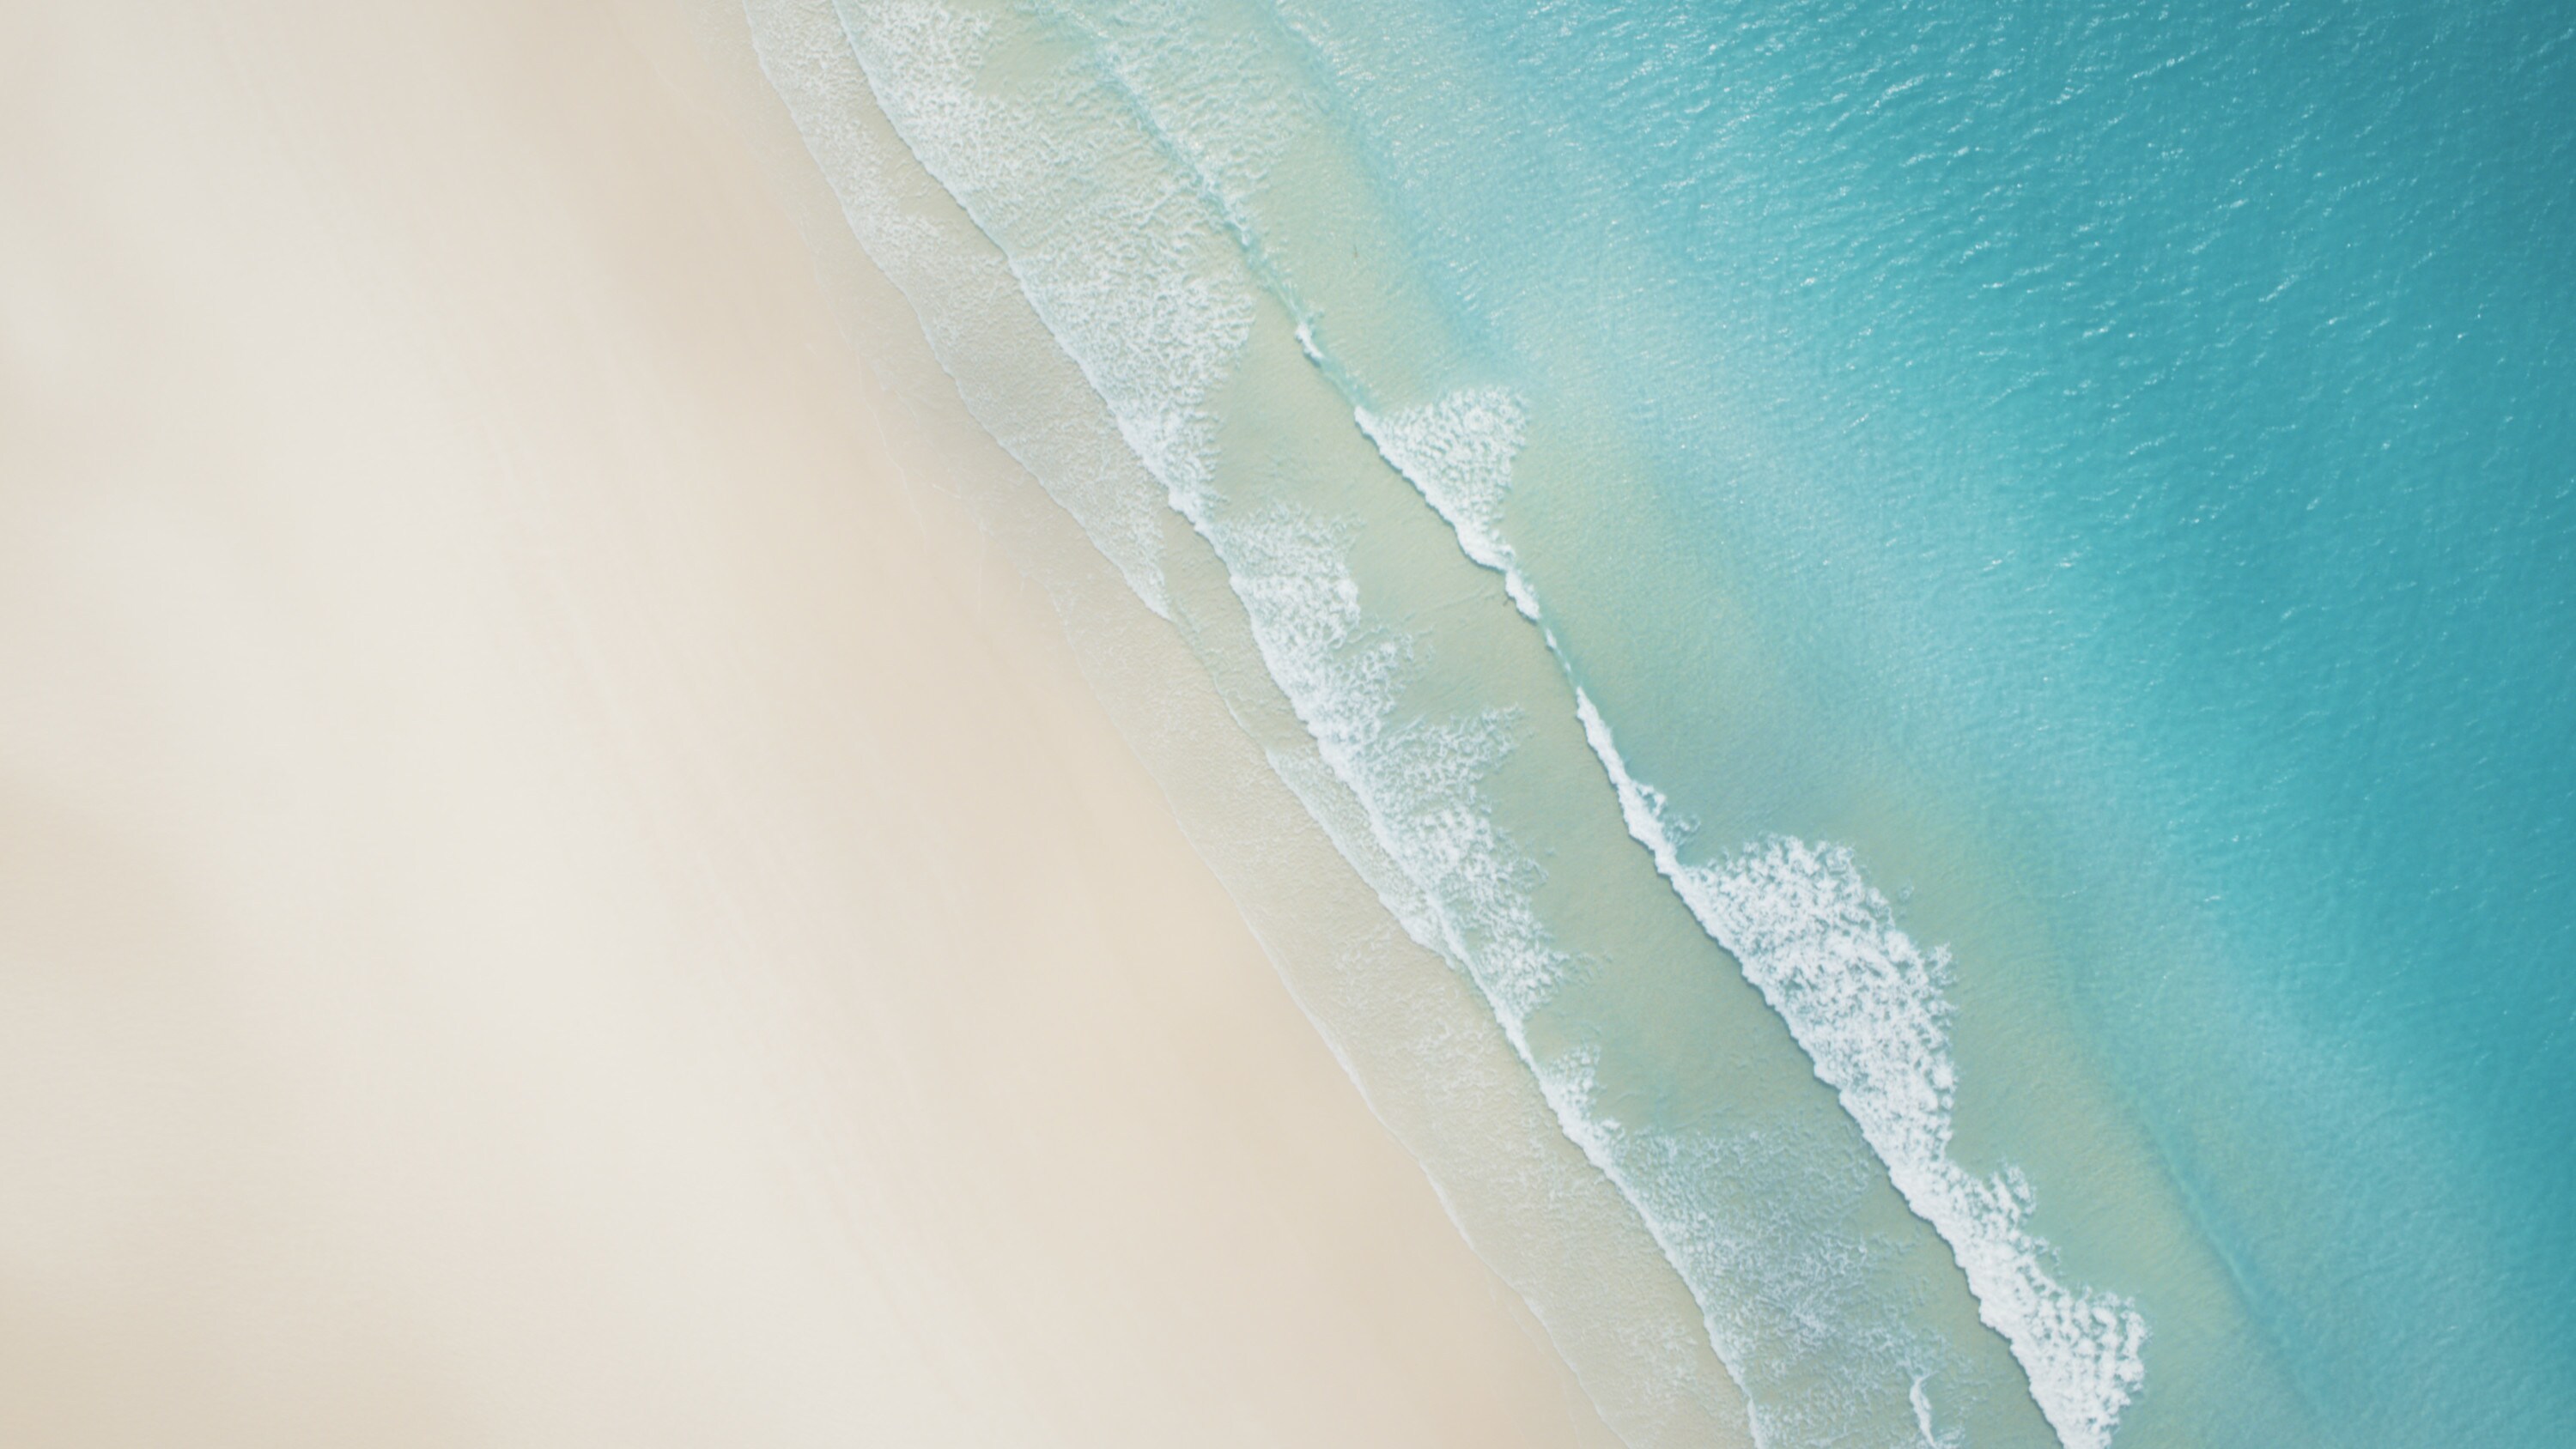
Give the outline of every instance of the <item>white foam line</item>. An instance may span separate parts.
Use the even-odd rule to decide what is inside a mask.
[[[1513,716],[1493,709],[1445,719],[1396,718],[1396,699],[1413,666],[1413,638],[1365,616],[1348,561],[1348,527],[1281,504],[1250,514],[1223,506],[1212,485],[1214,438],[1207,404],[1235,363],[1245,282],[1210,266],[1206,214],[1167,190],[1145,201],[1081,190],[1140,158],[1110,138],[1067,127],[973,83],[995,37],[989,23],[931,4],[890,4],[831,12],[828,0],[750,0],[773,82],[804,106],[809,145],[834,173],[857,169],[857,185],[835,178],[854,229],[907,263],[935,261],[944,249],[919,244],[863,133],[829,122],[836,83],[826,31],[843,45],[912,154],[998,248],[976,277],[985,294],[963,298],[966,321],[1002,317],[997,288],[1027,304],[1046,345],[1104,407],[1102,434],[1157,494],[1214,545],[1248,617],[1264,664],[1298,715],[1314,751],[1273,751],[1271,762],[1416,941],[1443,954],[1474,980],[1523,1061],[1546,1087],[1520,1028],[1570,967],[1527,902],[1539,866],[1494,825],[1481,782],[1509,751]],[[1012,402],[1018,369],[988,346],[943,358],[973,405],[988,372],[1006,380],[987,401]],[[1054,491],[1061,472],[1110,473],[1040,426],[1022,457]],[[932,300],[960,300],[926,285],[915,295],[937,346],[943,321]],[[1199,345],[1178,353],[1153,351],[1157,329],[1193,331]],[[1128,582],[1161,612],[1160,571]],[[1043,142],[1046,163],[1030,168],[1018,151]],[[1166,231],[1141,242],[1131,233],[1156,220]],[[1083,276],[1085,256],[1108,260]],[[951,340],[977,340],[962,324]]]
[[[1955,1066],[1949,1050],[1949,957],[1938,947],[1927,952],[1896,926],[1888,900],[1862,878],[1848,849],[1781,837],[1758,841],[1713,864],[1684,864],[1676,837],[1686,835],[1662,793],[1631,776],[1598,709],[1579,687],[1576,706],[1587,738],[1613,781],[1627,825],[1712,937],[1738,959],[1859,1126],[1909,1206],[1948,1241],[1977,1301],[1981,1320],[2003,1335],[2025,1372],[2034,1399],[2066,1449],[2106,1449],[2121,1413],[2143,1384],[2146,1322],[2129,1299],[2061,1284],[2047,1269],[2052,1250],[2023,1225],[2033,1203],[2028,1183],[2014,1167],[1986,1178],[1972,1176],[1947,1155],[1953,1129]]]
[[[1214,488],[1215,400],[1250,330],[1252,282],[1221,221],[1187,179],[1160,171],[1152,142],[1130,131],[1055,125],[1036,107],[982,89],[975,78],[991,38],[986,22],[919,0],[842,9],[879,100],[929,171],[998,239],[1025,298],[1107,407],[1124,442],[1224,561],[1266,664],[1331,768],[1358,800],[1379,848],[1420,891],[1430,919],[1405,912],[1475,978],[1525,1059],[1522,1025],[1572,969],[1528,901],[1539,865],[1495,826],[1481,783],[1511,749],[1512,720],[1499,710],[1440,720],[1399,719],[1395,700],[1413,668],[1412,639],[1366,617],[1339,524],[1281,504],[1248,514],[1224,507]],[[2139,1382],[2144,1323],[2123,1299],[2065,1291],[2041,1267],[2045,1246],[2021,1227],[2029,1192],[2016,1173],[1974,1180],[1947,1158],[1950,1099],[1945,958],[1917,950],[1841,851],[1767,840],[1714,867],[1680,863],[1660,796],[1627,775],[1589,698],[1577,696],[1586,731],[1619,789],[1623,815],[1715,939],[1735,953],[1855,1119],[1911,1206],[1950,1241],[1986,1321],[2006,1336],[2066,1449],[2100,1449]],[[1502,573],[1517,608],[1535,621],[1539,607],[1501,530],[1501,505],[1526,422],[1520,399],[1500,389],[1473,389],[1425,407],[1358,421],[1449,523],[1471,558]],[[1541,1072],[1568,1130],[1605,1169],[1617,1167],[1616,1126],[1596,1122]],[[1657,1200],[1643,1180],[1615,1172],[1641,1208]],[[1662,1203],[1660,1238],[1687,1217],[1686,1204]],[[1041,92],[1042,104],[1083,108],[1069,95]],[[1136,186],[1093,185],[1113,172]]]
[[[1252,620],[1256,644],[1327,762],[1361,802],[1377,844],[1423,892],[1447,955],[1470,971],[1517,1045],[1523,1022],[1559,985],[1569,965],[1527,902],[1539,868],[1494,823],[1480,783],[1509,754],[1511,719],[1492,709],[1453,719],[1396,721],[1396,697],[1412,668],[1411,641],[1367,621],[1347,561],[1347,546],[1327,524],[1287,505],[1273,505],[1252,521],[1212,526]]]
[[[987,90],[977,77],[996,40],[989,21],[925,0],[844,8],[854,46],[887,113],[927,168],[1002,245],[1029,304],[1106,405],[1122,436],[1180,513],[1218,552],[1265,663],[1328,764],[1361,803],[1376,842],[1429,901],[1446,952],[1473,976],[1513,1038],[1570,967],[1526,899],[1540,867],[1494,824],[1480,784],[1510,750],[1510,716],[1491,709],[1456,718],[1396,721],[1396,698],[1412,665],[1411,640],[1366,618],[1339,524],[1282,503],[1248,512],[1217,493],[1214,399],[1232,375],[1252,325],[1254,284],[1222,218],[1132,119],[1069,88],[1091,83],[1072,75],[1034,79],[1037,103]],[[1429,924],[1408,910],[1409,929]]]
[[[1355,419],[1391,466],[1408,479],[1451,526],[1463,550],[1474,561],[1501,574],[1514,606],[1534,623],[1540,618],[1536,598],[1519,571],[1516,555],[1502,533],[1503,502],[1512,480],[1512,464],[1526,436],[1526,410],[1516,393],[1501,387],[1476,387],[1452,392],[1434,403],[1385,414],[1355,408]]]

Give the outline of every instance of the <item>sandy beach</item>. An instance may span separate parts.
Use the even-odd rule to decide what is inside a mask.
[[[885,376],[929,369],[918,335],[852,336],[775,175],[745,134],[749,63],[708,40],[715,21],[649,3],[181,4],[0,5],[0,1441],[24,1445],[1535,1445],[1609,1442],[1542,1334],[1456,1232],[1421,1171],[1371,1115],[1086,685],[1054,615],[932,471],[960,449],[882,402]]]

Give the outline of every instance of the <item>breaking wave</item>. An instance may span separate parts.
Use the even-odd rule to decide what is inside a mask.
[[[1576,692],[1583,729],[1616,787],[1626,823],[1710,934],[1739,961],[1851,1114],[1908,1204],[1949,1242],[1988,1326],[2003,1335],[2029,1378],[2031,1393],[2066,1449],[2106,1449],[2120,1415],[2144,1382],[2145,1318],[2123,1296],[2062,1285],[2049,1270],[2051,1248],[2023,1225],[2032,1207],[2031,1187],[2017,1169],[1975,1177],[1950,1158],[1956,1070],[1949,1046],[1948,953],[1922,947],[1896,925],[1890,902],[1863,878],[1848,849],[1778,836],[1753,843],[1713,863],[1687,864],[1679,857],[1686,826],[1673,820],[1665,797],[1629,774],[1606,723],[1587,694]]]

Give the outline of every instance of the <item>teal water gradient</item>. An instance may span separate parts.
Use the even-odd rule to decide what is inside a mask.
[[[1523,498],[1512,536],[1580,671],[1597,669],[1632,765],[1725,835],[1812,831],[1849,813],[1856,774],[1927,781],[2035,902],[2050,945],[2005,962],[1960,949],[1961,992],[2008,971],[2014,992],[2061,993],[2321,1424],[2346,1443],[2563,1443],[2576,1417],[2576,673],[2576,35],[2559,5],[1795,7],[1580,4],[1443,9],[1448,83],[1491,98],[1473,141],[1431,92],[1347,87],[1459,310],[1541,389],[1576,379],[1642,464],[1577,502]],[[1726,661],[1787,652],[1801,677],[1763,721],[1725,719]],[[2240,1441],[2217,1394],[2203,1442]],[[1355,12],[1328,22],[1344,37],[1389,27]]]
[[[1218,674],[1265,669],[1365,824],[1352,854],[1411,932],[1473,980],[1586,1158],[1617,1186],[1683,1279],[1765,1445],[2540,1445],[2576,1434],[2576,633],[2576,18],[2545,4],[1733,6],[1632,0],[843,1],[850,49],[895,131],[997,251],[1187,535],[1084,522]],[[1117,469],[1047,463],[1070,426],[960,368],[1014,450],[1068,500]],[[1246,647],[1190,622],[1241,605]]]

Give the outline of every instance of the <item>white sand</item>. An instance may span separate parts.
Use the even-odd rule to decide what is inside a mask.
[[[902,476],[862,357],[832,324],[808,252],[742,141],[726,87],[674,16],[637,2],[5,4],[0,2],[0,1443],[15,1445],[1499,1445],[1600,1442],[1600,1426],[1324,1050],[1077,675],[1053,621],[930,478]]]

